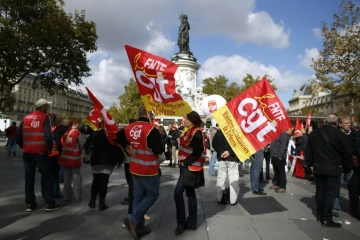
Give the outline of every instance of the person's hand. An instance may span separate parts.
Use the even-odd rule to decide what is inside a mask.
[[[168,138],[172,138],[171,134],[170,136],[169,134]]]
[[[231,154],[227,151],[225,151],[221,154],[221,158],[228,158],[230,155]]]

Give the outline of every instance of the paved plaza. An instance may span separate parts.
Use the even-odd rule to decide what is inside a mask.
[[[194,231],[186,231],[182,236],[175,236],[176,220],[173,193],[179,173],[177,168],[169,168],[163,165],[159,199],[149,212],[151,219],[148,223],[153,232],[142,239],[168,239],[219,240],[231,239],[252,240],[278,240],[293,239],[306,240],[311,239],[322,240],[326,239],[355,240],[360,239],[360,221],[353,218],[348,214],[348,208],[347,191],[343,185],[340,202],[341,206],[340,217],[333,220],[343,223],[343,228],[337,229],[324,228],[316,221],[314,196],[315,186],[313,182],[288,176],[287,194],[277,194],[269,189],[270,183],[264,185],[267,196],[255,196],[250,190],[249,174],[247,169],[244,177],[240,179],[241,194],[238,205],[232,206],[219,205],[216,201],[216,177],[209,176],[205,170],[206,186],[196,191],[198,200],[198,229]],[[92,179],[91,168],[87,165],[82,166],[83,182],[83,199],[79,202],[66,204],[61,200],[57,201],[63,206],[60,210],[51,213],[45,212],[44,203],[40,193],[40,176],[38,172],[35,187],[39,209],[31,213],[25,213],[24,192],[24,172],[22,164],[22,154],[18,148],[18,157],[7,157],[3,142],[0,142],[0,239],[23,240],[44,239],[48,240],[109,239],[132,239],[126,230],[121,227],[122,221],[127,215],[127,206],[119,204],[127,194],[127,186],[123,168],[117,169],[110,178],[107,199],[108,209],[102,212],[87,207]]]

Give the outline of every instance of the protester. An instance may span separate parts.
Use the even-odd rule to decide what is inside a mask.
[[[233,205],[237,204],[239,192],[240,190],[238,180],[239,182],[239,168],[238,166],[240,161],[231,147],[221,130],[217,130],[213,138],[212,145],[216,154],[217,152],[217,158],[219,162],[217,181],[216,185],[217,193],[217,201],[220,203],[222,199],[223,193],[225,189],[225,183],[228,178],[230,189],[230,204]]]
[[[260,181],[259,181],[261,169],[263,164],[264,156],[264,149],[260,149],[254,154],[250,157],[251,163],[250,175],[251,189],[252,193],[258,195],[268,195],[264,192],[264,188],[260,188]]]
[[[211,155],[209,163],[209,175],[215,176],[215,164],[218,159],[217,158],[217,152],[214,150],[212,142],[214,137],[214,136],[218,130],[218,124],[216,124],[216,127],[211,126],[210,128],[210,132],[209,136],[210,140],[210,147]]]
[[[171,163],[173,164],[169,167],[175,167],[178,162],[177,150],[179,146],[178,145],[178,139],[180,135],[180,133],[177,127],[175,122],[172,126],[172,130],[169,133],[168,138],[170,143],[171,149],[172,159]]]
[[[16,141],[18,145],[23,151],[23,160],[25,171],[25,195],[27,207],[26,211],[31,212],[37,209],[37,204],[34,189],[36,166],[41,175],[41,192],[46,204],[45,211],[50,212],[59,209],[60,205],[56,204],[54,200],[54,193],[51,162],[49,159],[48,153],[52,150],[53,144],[53,136],[51,130],[51,121],[47,113],[49,111],[51,102],[44,99],[39,99],[35,105],[36,110],[33,112],[25,116],[20,125],[16,135]]]
[[[205,140],[204,136],[200,127],[202,122],[198,112],[192,111],[184,117],[184,123],[185,129],[180,138],[179,160],[180,174],[174,193],[174,197],[176,205],[176,209],[177,227],[175,231],[175,235],[180,235],[187,229],[196,230],[197,224],[197,201],[195,192],[195,188],[201,187],[205,185],[203,166],[205,162],[206,153]],[[186,218],[185,206],[183,194],[184,190],[188,199],[188,206],[189,216]]]
[[[127,218],[123,222],[129,233],[136,239],[140,236],[150,233],[151,229],[144,224],[144,216],[154,203],[155,203],[159,196],[160,179],[159,176],[159,164],[158,159],[160,154],[164,152],[163,146],[160,140],[161,136],[159,131],[150,121],[145,107],[141,106],[139,109],[139,120],[133,123],[129,124],[126,128],[121,130],[116,134],[118,143],[125,147],[130,143],[131,150],[132,154],[130,162],[130,171],[132,174],[133,185],[134,189],[132,214]]]
[[[80,120],[77,118],[71,118],[69,121],[70,128],[64,134],[61,139],[63,150],[59,158],[58,164],[64,166],[64,201],[71,201],[72,195],[74,195],[75,201],[80,201],[82,196],[82,178],[81,173],[82,159],[81,157],[84,144],[86,140],[83,135],[78,128],[79,128],[80,124]]]
[[[107,193],[107,189],[109,178],[113,171],[116,165],[119,166],[123,161],[125,156],[120,147],[110,143],[107,137],[104,129],[101,126],[98,130],[94,132],[92,137],[89,141],[90,148],[93,145],[92,151],[91,164],[92,168],[93,178],[91,189],[91,195],[90,200],[88,206],[91,208],[95,208],[96,204],[96,199],[99,194],[99,211],[107,210],[108,206],[105,202],[105,200]]]
[[[290,137],[291,136],[287,133],[289,132],[284,131],[281,135],[270,144],[270,152],[271,160],[273,165],[273,169],[275,174],[276,182],[275,180],[274,186],[270,187],[270,189],[274,189],[276,193],[285,193],[286,191],[286,175],[285,170],[287,149]]]
[[[7,145],[8,149],[8,157],[9,155],[10,157],[12,152],[13,156],[16,156],[16,135],[18,128],[16,125],[16,122],[12,122],[12,125],[5,130],[6,135],[8,139]]]
[[[331,227],[341,227],[341,224],[333,221],[332,216],[332,210],[339,188],[339,179],[343,171],[347,172],[352,163],[352,150],[350,145],[346,139],[346,135],[344,134],[337,128],[338,124],[338,117],[334,114],[331,113],[326,116],[325,123],[321,128],[314,130],[309,137],[305,151],[305,158],[308,164],[313,167],[314,174],[316,179],[316,191],[315,195],[317,208],[317,219],[321,221],[322,226]]]

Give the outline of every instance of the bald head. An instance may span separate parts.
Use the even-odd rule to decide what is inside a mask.
[[[332,113],[331,113],[327,115],[325,119],[325,123],[333,126],[337,126],[338,124],[338,120],[339,120],[337,116],[338,115],[336,115]]]

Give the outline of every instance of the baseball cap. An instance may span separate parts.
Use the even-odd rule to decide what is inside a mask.
[[[52,104],[52,102],[50,102],[44,99],[39,99],[36,103],[35,105],[36,107],[40,107],[47,104],[48,105]]]

